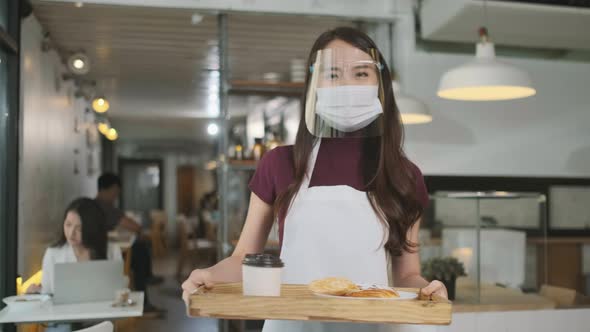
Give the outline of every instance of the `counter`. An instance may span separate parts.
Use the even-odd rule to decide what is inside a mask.
[[[481,289],[481,299],[480,303],[476,303],[475,293],[476,291],[474,284],[469,280],[465,278],[459,278],[457,281],[457,295],[453,305],[453,312],[459,313],[476,312],[488,312],[517,311],[551,309],[557,308],[555,302],[542,296],[535,294],[527,294],[515,289],[505,288],[493,285],[486,284],[482,284]]]

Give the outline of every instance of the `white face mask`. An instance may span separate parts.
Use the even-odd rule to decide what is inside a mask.
[[[378,86],[351,85],[349,86],[344,86],[321,88],[317,88],[317,92],[316,113],[330,126],[340,131],[349,132],[355,131],[365,127],[375,120],[383,111],[381,103],[378,97]]]

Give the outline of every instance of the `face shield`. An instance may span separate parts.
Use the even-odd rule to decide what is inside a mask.
[[[331,48],[319,50],[311,67],[311,76],[306,93],[305,118],[307,128],[315,137],[369,137],[380,136],[382,130],[384,93],[381,74],[382,64],[377,61],[377,51],[373,48],[369,54],[353,47],[348,48]]]

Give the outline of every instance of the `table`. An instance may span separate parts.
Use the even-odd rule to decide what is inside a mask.
[[[549,284],[555,286],[574,289],[581,293],[590,292],[590,284],[586,286],[587,280],[585,275],[590,272],[590,264],[587,260],[588,254],[584,255],[584,246],[590,246],[590,236],[581,237],[528,237],[526,241],[527,245],[536,246],[537,256],[537,288],[544,284]],[[427,243],[422,243],[421,246],[431,246],[438,247],[442,246],[442,238],[430,238]],[[547,266],[547,277],[545,274],[545,266]],[[565,261],[563,257],[569,257]]]
[[[490,312],[513,311],[526,311],[555,309],[557,304],[553,301],[537,294],[529,294],[523,293],[517,289],[505,288],[493,285],[482,283],[480,298],[478,303],[474,282],[465,278],[459,278],[457,281],[457,293],[455,301],[453,303],[453,311],[457,313],[460,312]]]
[[[11,310],[7,307],[0,311],[0,324],[7,323],[13,323],[17,324],[24,323],[72,322],[127,318],[134,317],[138,317],[143,316],[144,292],[131,292],[130,297],[137,303],[133,306],[129,307],[112,307],[112,301],[102,302],[85,303],[54,305],[50,302],[45,303],[38,307],[27,311],[21,310]]]

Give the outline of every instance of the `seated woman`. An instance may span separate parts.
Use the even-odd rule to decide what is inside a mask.
[[[43,274],[41,284],[31,285],[26,293],[35,293],[40,292],[48,294],[53,293],[53,268],[56,263],[66,263],[79,262],[91,260],[122,260],[122,255],[119,247],[108,243],[104,212],[94,199],[87,198],[79,198],[70,203],[65,212],[63,226],[59,240],[45,251],[42,264]]]

